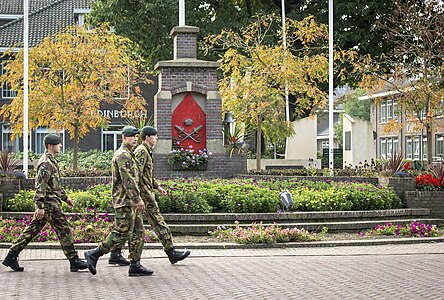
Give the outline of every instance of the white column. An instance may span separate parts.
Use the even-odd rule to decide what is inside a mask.
[[[185,26],[185,0],[179,0],[179,26]]]
[[[28,45],[29,23],[28,17],[29,11],[29,7],[28,9],[29,2],[28,0],[24,0],[23,6],[24,10],[24,28],[23,32],[24,48],[24,86],[23,97],[24,101],[23,112],[23,154],[24,152],[23,159],[23,172],[27,177],[28,171],[28,147],[29,149],[28,140],[28,130],[29,132],[28,123],[28,63]]]
[[[333,125],[333,121],[334,116],[333,111],[334,107],[333,90],[333,0],[329,0],[329,162],[330,176],[333,176],[334,160],[334,151],[333,136],[334,132]]]

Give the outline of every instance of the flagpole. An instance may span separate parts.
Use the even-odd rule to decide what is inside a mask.
[[[185,0],[179,0],[179,26],[185,26]]]
[[[334,118],[333,111],[334,107],[333,90],[333,35],[333,0],[329,0],[329,49],[328,53],[329,59],[328,57],[329,65],[329,162],[330,176],[333,176],[334,162],[333,127],[333,116]]]
[[[28,49],[29,27],[29,22],[28,18],[29,12],[29,0],[24,0],[23,6],[24,10],[24,24],[23,37],[24,45],[23,43],[24,51],[24,84],[23,97],[24,101],[23,106],[23,172],[27,178],[28,172],[28,147],[29,149],[28,140],[28,130],[29,132],[28,123],[28,88],[29,90],[28,83],[29,85],[28,78],[28,67],[29,69],[28,60]]]
[[[285,52],[287,48],[286,33],[285,14],[285,0],[283,0],[281,1],[282,11],[282,16],[283,44],[284,50]],[[290,121],[289,102],[289,97],[288,84],[286,80],[285,87],[285,105],[286,121],[288,122]]]

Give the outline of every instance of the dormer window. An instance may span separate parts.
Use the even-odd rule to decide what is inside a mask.
[[[85,24],[85,15],[89,13],[92,10],[90,9],[74,9],[74,14],[77,26],[84,26]]]
[[[2,25],[10,22],[20,18],[24,16],[23,15],[5,14],[0,14],[0,26]]]

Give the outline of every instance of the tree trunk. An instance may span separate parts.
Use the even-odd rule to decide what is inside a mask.
[[[262,116],[260,115],[258,115],[258,121],[256,141],[256,168],[258,171],[261,170],[261,155],[262,157],[261,149],[262,141],[261,136],[262,138],[261,130],[262,120]]]
[[[428,166],[426,167],[430,167],[433,160],[432,157],[432,129],[430,125],[428,123],[426,126],[426,136],[427,140],[426,144],[427,152],[427,158]]]
[[[73,143],[73,168],[74,172],[77,172],[78,170],[78,153],[79,135],[79,125],[78,122],[75,126],[74,132]]]

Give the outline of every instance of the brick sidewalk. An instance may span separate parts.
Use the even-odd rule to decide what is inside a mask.
[[[64,259],[62,251],[58,249],[25,249],[20,256],[20,264],[26,268],[24,272],[13,272],[8,268],[0,265],[0,279],[2,283],[2,299],[83,299],[265,299],[441,299],[444,294],[444,279],[442,272],[444,265],[444,243],[429,243],[425,244],[334,247],[250,249],[193,249],[190,257],[175,265],[171,265],[161,249],[144,250],[142,264],[155,270],[154,275],[149,277],[131,278],[127,276],[128,267],[108,266],[105,256],[99,260],[97,275],[93,276],[87,271],[70,274],[68,261]],[[0,252],[2,258],[6,255],[7,249],[3,248]]]

